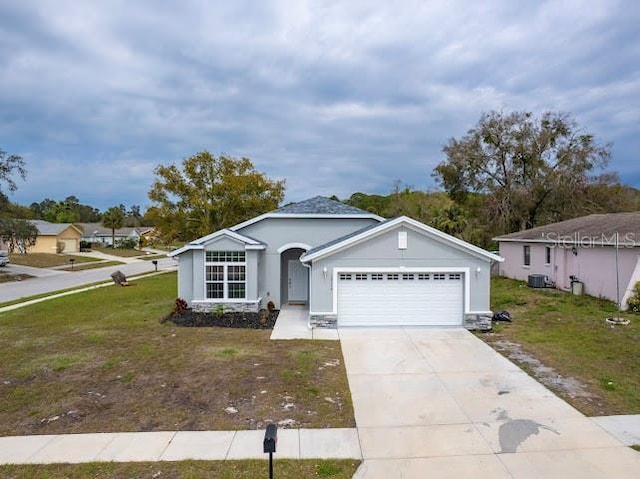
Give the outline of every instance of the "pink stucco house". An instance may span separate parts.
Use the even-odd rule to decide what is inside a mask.
[[[584,284],[584,293],[593,296],[605,298],[617,302],[616,273],[616,236],[618,247],[618,275],[621,305],[625,309],[627,300],[636,282],[640,281],[640,211],[627,213],[599,214],[590,215],[501,236],[494,238],[499,244],[499,255],[505,259],[499,266],[500,275],[526,281],[530,274],[542,274],[559,289],[570,290],[572,276]]]

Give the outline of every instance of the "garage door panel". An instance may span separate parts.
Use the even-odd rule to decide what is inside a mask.
[[[414,279],[402,279],[402,275],[397,275],[398,279],[371,279],[372,275],[366,275],[367,279],[356,280],[353,274],[344,276],[338,282],[338,315],[340,326],[353,325],[397,324],[418,325],[458,325],[462,324],[463,308],[463,286],[461,274],[439,276],[446,279],[434,279],[430,275],[428,280],[419,280],[416,275],[411,275]],[[379,278],[382,274],[374,274]]]

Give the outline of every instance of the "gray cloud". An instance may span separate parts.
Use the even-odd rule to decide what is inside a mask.
[[[72,194],[103,207],[119,202],[145,204],[154,165],[174,161],[202,149],[252,158],[260,170],[288,181],[288,200],[318,194],[346,195],[354,191],[387,192],[396,177],[421,188],[433,186],[430,171],[442,158],[440,149],[449,137],[465,133],[485,110],[498,109],[562,110],[573,113],[580,123],[604,141],[615,142],[613,165],[629,183],[640,184],[640,174],[635,162],[640,126],[640,8],[636,2],[452,2],[352,2],[163,2],[99,2],[43,1],[0,3],[0,147],[26,156],[31,174],[14,198],[23,202]]]

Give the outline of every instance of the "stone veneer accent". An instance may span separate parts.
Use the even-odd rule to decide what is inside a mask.
[[[245,302],[200,302],[192,301],[192,310],[195,312],[199,312],[206,313],[214,311],[221,305],[223,306],[225,312],[258,312],[260,308],[260,300]]]
[[[312,328],[320,328],[337,329],[337,315],[310,315],[310,324]]]
[[[478,314],[475,313],[471,314],[465,314],[464,319],[464,327],[469,330],[473,330],[488,331],[492,329],[492,314]]]
[[[464,327],[469,330],[473,330],[488,331],[492,329],[492,314],[475,314],[465,314],[464,321]],[[337,315],[310,315],[310,325],[314,328],[324,328],[337,329]]]

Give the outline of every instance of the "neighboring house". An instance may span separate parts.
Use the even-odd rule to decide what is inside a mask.
[[[83,241],[105,245],[112,246],[112,230],[103,226],[101,223],[80,223],[78,224],[84,232],[82,238]],[[151,229],[147,227],[124,227],[115,230],[115,238],[116,244],[120,241],[126,239],[132,239],[138,242],[143,233]]]
[[[605,298],[617,302],[616,271],[616,232],[618,236],[618,259],[619,271],[618,276],[621,306],[625,307],[628,298],[635,283],[640,280],[640,212],[595,214],[539,227],[494,238],[499,244],[499,253],[505,260],[500,266],[500,274],[515,279],[526,280],[530,274],[543,274],[559,289],[570,290],[572,278],[583,283],[585,293],[592,296]]]
[[[82,232],[76,225],[68,223],[52,223],[42,220],[28,220],[38,229],[38,234],[35,245],[28,249],[28,253],[51,253],[55,254],[58,250],[58,243],[64,244],[63,253],[69,253],[78,252]]]
[[[465,325],[472,328],[489,316],[490,267],[492,262],[502,260],[498,256],[407,217],[387,220],[371,213],[322,197],[316,197],[278,209],[198,239],[169,254],[179,260],[178,292],[196,310],[211,310],[222,304],[226,309],[255,311],[272,301],[276,307],[291,304],[303,304],[309,307],[309,326],[388,325]]]

